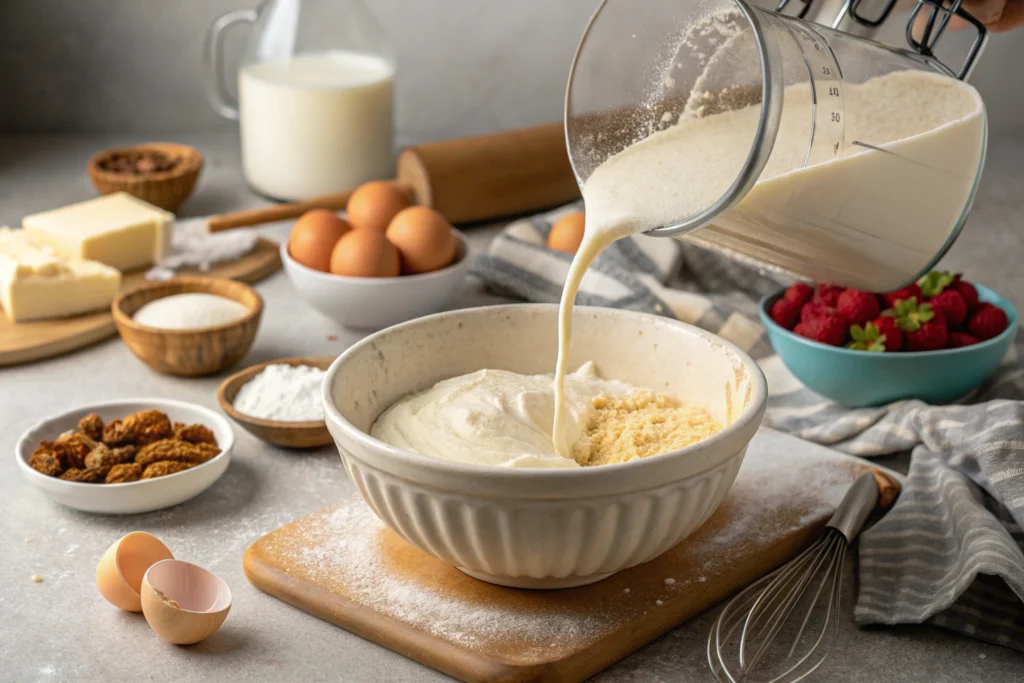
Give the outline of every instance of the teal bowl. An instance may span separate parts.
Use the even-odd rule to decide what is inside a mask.
[[[905,399],[919,399],[931,404],[949,403],[966,395],[994,373],[1016,335],[1018,322],[1017,312],[1010,302],[987,287],[976,285],[981,301],[991,303],[1003,309],[1009,317],[1009,327],[998,336],[972,346],[924,352],[890,353],[877,353],[830,346],[801,337],[775,323],[769,315],[770,308],[782,295],[784,290],[763,298],[760,304],[760,315],[770,342],[790,372],[809,388],[821,395],[849,407],[875,406]]]

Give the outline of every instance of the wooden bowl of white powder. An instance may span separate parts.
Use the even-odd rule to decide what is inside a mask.
[[[252,366],[233,375],[224,381],[218,389],[217,397],[221,409],[247,431],[261,440],[281,447],[298,449],[322,447],[333,441],[324,421],[320,390],[323,376],[334,360],[334,356],[314,356],[276,360]]]
[[[263,309],[263,300],[256,290],[246,284],[228,279],[193,276],[183,276],[168,281],[148,282],[119,295],[112,304],[112,312],[119,334],[134,355],[158,372],[181,376],[200,376],[216,373],[232,366],[243,358],[251,347],[258,329]]]

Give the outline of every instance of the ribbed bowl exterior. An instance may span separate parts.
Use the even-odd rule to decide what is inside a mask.
[[[546,501],[486,497],[467,492],[444,491],[392,475],[352,455],[346,445],[338,443],[346,469],[364,499],[383,522],[416,547],[468,572],[487,575],[488,580],[511,585],[558,587],[585,584],[618,571],[651,560],[685,539],[710,517],[732,486],[740,467],[746,448],[704,473],[632,493],[578,500]]]
[[[684,448],[646,458],[599,467],[519,469],[426,457],[398,449],[371,436],[373,424],[387,406],[438,381],[485,368],[500,368],[527,374],[550,373],[557,347],[557,305],[514,305],[453,311],[418,319],[377,333],[348,348],[330,367],[321,388],[325,421],[352,481],[381,521],[413,545],[481,580],[520,588],[562,588],[596,582],[617,571],[652,560],[690,535],[712,515],[734,482],[747,447],[762,421],[768,389],[762,372],[750,356],[724,339],[679,321],[618,309],[578,307],[574,310],[573,364],[592,361],[610,377],[671,393],[682,401],[704,406],[723,427],[717,434]]]

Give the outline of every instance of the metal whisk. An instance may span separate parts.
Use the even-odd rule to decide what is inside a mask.
[[[712,627],[708,643],[708,660],[715,678],[722,683],[745,681],[795,682],[803,680],[817,669],[829,655],[838,638],[842,573],[847,550],[882,497],[882,507],[888,507],[896,495],[884,486],[880,495],[880,482],[870,470],[858,477],[829,521],[822,537],[796,558],[750,586],[733,598],[719,615]]]

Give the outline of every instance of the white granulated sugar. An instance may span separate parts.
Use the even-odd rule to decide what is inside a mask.
[[[178,222],[173,230],[170,254],[159,264],[148,271],[144,276],[149,280],[167,280],[175,276],[178,269],[193,268],[206,272],[214,264],[238,259],[252,251],[258,240],[258,234],[252,229],[234,229],[210,234],[204,218],[189,221]]]
[[[239,321],[249,315],[251,309],[244,304],[223,296],[202,292],[187,292],[163,297],[146,303],[136,311],[132,317],[133,321],[141,325],[157,329],[180,330],[200,329],[224,325]]]
[[[266,367],[241,387],[233,402],[233,407],[241,413],[260,419],[286,422],[317,421],[324,419],[320,390],[325,372],[319,368],[303,365],[272,364]]]
[[[627,594],[629,594],[631,592],[630,588],[625,588],[623,592]]]
[[[657,606],[661,606],[664,604],[662,600],[656,600],[655,603]]]
[[[664,579],[664,584],[670,586],[675,584],[676,580],[675,579],[670,577],[671,578],[668,578]]]

